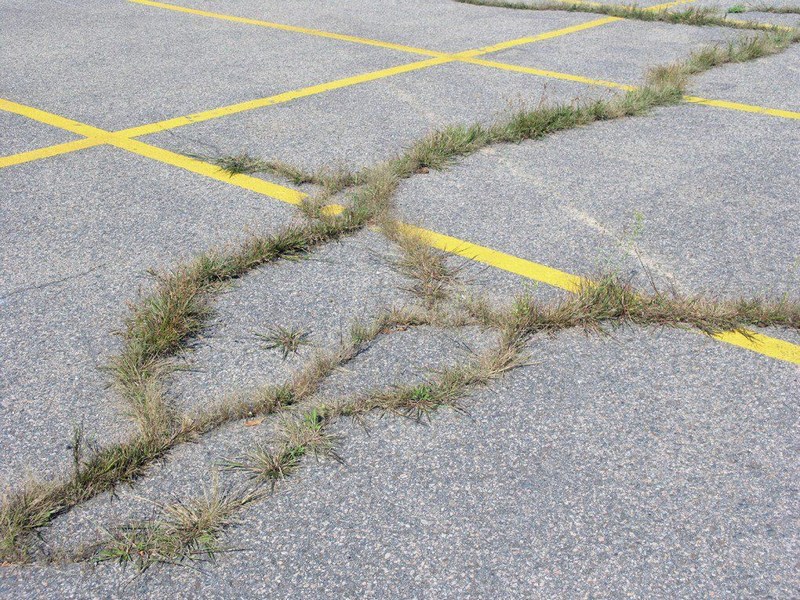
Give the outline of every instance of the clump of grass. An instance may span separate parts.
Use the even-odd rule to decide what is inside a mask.
[[[259,482],[269,482],[273,488],[275,482],[288,476],[299,468],[303,457],[310,455],[318,458],[322,456],[342,461],[334,448],[336,438],[325,430],[329,414],[324,404],[314,407],[300,417],[294,416],[285,418],[279,426],[278,440],[275,448],[265,444],[259,445],[239,459],[227,460],[222,463],[224,469],[243,472]]]
[[[76,505],[100,493],[113,490],[116,486],[131,482],[145,473],[151,464],[165,455],[169,448],[179,441],[189,439],[178,434],[169,438],[154,436],[135,437],[129,441],[98,450],[85,457],[78,453],[79,459],[74,463],[72,476],[61,482],[28,482],[20,490],[5,496],[0,503],[0,562],[22,562],[28,559],[31,550],[24,543],[27,533],[47,524],[56,516]]]
[[[97,551],[93,558],[95,562],[115,561],[123,565],[133,564],[140,573],[158,563],[179,564],[188,561],[213,560],[216,554],[224,550],[220,540],[224,530],[234,523],[234,517],[243,507],[258,500],[261,496],[258,492],[246,491],[221,490],[216,484],[201,497],[160,506],[160,514],[157,519],[136,523],[117,529]]]
[[[747,8],[743,5],[739,4],[737,4],[728,8],[726,11],[729,14],[738,14],[746,12]]]
[[[623,325],[694,328],[711,335],[727,331],[737,331],[747,334],[746,327],[780,327],[800,330],[800,301],[786,297],[775,300],[759,299],[741,299],[721,300],[701,295],[683,295],[676,293],[667,293],[657,289],[649,292],[638,290],[629,282],[624,280],[616,273],[606,273],[592,280],[585,280],[573,295],[552,303],[541,303],[529,294],[518,297],[507,311],[488,310],[483,306],[472,310],[485,325],[499,328],[503,331],[526,335],[557,332],[566,329],[579,327],[588,330],[602,332],[607,325],[618,327]]]
[[[554,0],[527,2],[504,0],[454,0],[459,3],[500,8],[526,10],[575,12],[601,14],[619,18],[653,22],[659,22],[699,26],[718,26],[738,29],[765,30],[780,29],[774,25],[741,21],[732,21],[725,18],[725,13],[710,7],[691,7],[680,10],[670,9],[653,10],[652,8],[629,5],[604,4],[592,2],[574,2]],[[744,12],[744,10],[730,10],[726,12]]]
[[[450,289],[458,282],[459,267],[453,267],[449,265],[445,254],[435,249],[422,237],[406,228],[398,227],[392,228],[390,223],[384,229],[384,233],[397,244],[400,250],[400,256],[391,262],[395,269],[401,274],[410,280],[411,284],[405,289],[424,303],[426,307],[431,308],[435,306],[446,298]]]
[[[265,173],[284,178],[296,185],[310,184],[320,186],[331,193],[335,193],[351,186],[358,184],[359,180],[358,174],[351,173],[348,169],[341,167],[331,169],[325,168],[314,171],[306,171],[283,161],[262,159],[244,152],[239,154],[212,157],[195,155],[195,157],[218,166],[224,171],[232,175],[243,174]]]
[[[272,325],[266,333],[257,333],[256,337],[264,342],[262,347],[269,350],[275,349],[279,350],[284,360],[288,358],[289,354],[297,354],[300,348],[311,343],[309,339],[310,332],[300,328],[286,327],[279,325]]]
[[[300,465],[300,460],[304,454],[296,448],[281,448],[276,451],[266,445],[258,445],[252,450],[244,454],[241,458],[234,460],[226,460],[221,463],[222,467],[228,470],[243,472],[247,474],[253,479],[260,481],[269,481],[273,486],[276,481],[283,479],[295,471]]]

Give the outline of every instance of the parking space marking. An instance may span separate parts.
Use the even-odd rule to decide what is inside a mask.
[[[636,86],[604,80],[590,78],[582,76],[541,69],[482,59],[474,58],[469,59],[465,59],[465,62],[515,72],[523,73],[548,78],[557,79],[590,85],[597,86],[620,89],[628,91],[636,90]]]
[[[765,107],[754,105],[718,100],[710,99],[694,96],[684,96],[683,100],[688,103],[692,103],[726,109],[785,118],[790,119],[800,119],[800,112]]]
[[[586,279],[554,268],[456,238],[411,225],[404,225],[404,228],[417,234],[431,246],[448,253],[464,257],[477,262],[503,270],[571,292],[576,292],[580,285],[586,283]],[[776,359],[800,365],[800,345],[752,331],[730,331],[712,335],[716,340]]]
[[[437,57],[446,54],[430,50],[356,36],[334,33],[325,31],[237,16],[188,8],[178,5],[164,3],[151,0],[128,0],[132,3],[200,16],[209,17],[222,20],[303,34],[372,46],[411,53]]]
[[[522,45],[543,41],[582,31],[614,22],[623,20],[617,17],[604,17],[599,19],[568,27],[561,29],[543,33],[532,36],[528,36],[484,47],[471,51],[457,53],[458,57],[469,58],[481,55],[497,52]]]
[[[122,136],[52,113],[10,101],[0,99],[0,109],[22,115],[37,121],[75,133],[79,131],[91,134],[91,139],[100,141],[141,156],[174,166],[284,202],[295,205],[299,204],[308,195],[296,190],[258,178],[240,174],[230,175],[217,166]],[[406,224],[400,226],[416,231],[426,238],[432,247],[566,290],[575,291],[583,278],[544,265],[439,233]],[[800,364],[800,346],[774,338],[757,334],[741,334],[734,332],[726,332],[712,337],[720,340],[774,358]],[[329,212],[336,213],[342,210],[338,205],[329,207]]]
[[[8,167],[45,158],[47,158],[80,150],[107,143],[99,138],[84,138],[81,139],[54,145],[34,150],[28,151],[6,156],[0,156],[0,168]]]
[[[359,37],[333,33],[312,29],[193,9],[151,0],[128,0],[134,3],[207,17],[239,22],[374,46],[450,59],[488,67],[613,88],[629,90],[635,89],[635,86],[563,73],[514,65],[497,61],[477,60],[476,57],[531,43],[547,40],[611,23],[626,20],[620,17],[607,17],[552,31],[457,53],[446,53]],[[757,113],[775,117],[796,119],[800,118],[800,113],[792,111],[690,96],[685,96],[684,101],[730,110]],[[650,11],[662,10],[674,6],[691,3],[696,0],[678,0],[645,8]]]
[[[100,137],[110,135],[107,131],[52,113],[5,99],[0,98],[0,110],[26,117],[84,137]]]
[[[436,56],[429,59],[358,75],[254,100],[248,101],[113,132],[109,132],[59,117],[62,128],[90,139],[64,143],[25,152],[0,157],[0,168],[6,167],[51,157],[107,143],[100,138],[111,135],[117,138],[133,138],[161,131],[285,102],[349,86],[456,61],[589,85],[628,90],[634,90],[635,86],[570,74],[476,58],[506,48],[546,40],[611,22],[606,18],[577,25],[481,48],[453,54],[442,53],[387,43],[394,49],[410,49],[417,53]],[[800,113],[791,111],[685,95],[684,100],[690,103],[784,118],[800,119]],[[331,37],[384,46],[384,42],[273,23],[269,23],[271,27]],[[211,13],[148,0],[128,0],[138,3],[156,7],[217,17],[218,13]],[[26,116],[32,116],[11,108],[8,101],[0,99],[0,109]],[[649,7],[648,11],[695,0],[686,0]],[[235,17],[237,21],[250,19]],[[613,17],[611,21],[622,20]]]
[[[465,62],[487,66],[509,71],[529,74],[546,78],[556,79],[575,82],[593,86],[597,86],[630,91],[637,90],[636,86],[604,80],[595,79],[578,75],[535,68],[482,59],[472,58],[474,59],[461,59]],[[697,104],[730,110],[759,114],[790,119],[800,119],[800,112],[765,107],[747,104],[686,95],[682,97],[683,101],[692,104]]]
[[[293,189],[278,185],[260,178],[242,174],[229,174],[218,166],[163,149],[137,140],[122,138],[111,141],[111,145],[139,155],[229,184],[265,195],[290,204],[298,205],[306,195]]]
[[[417,236],[431,246],[448,253],[453,254],[527,278],[572,292],[576,292],[586,282],[585,278],[567,273],[547,266],[512,255],[419,227],[403,223],[402,228],[406,231]]]
[[[260,108],[384,78],[461,60],[471,62],[475,57],[493,51],[494,45],[453,54],[431,53],[436,57],[331,81],[263,98],[233,104],[188,115],[176,117],[115,132],[110,132],[51,114],[42,118],[37,118],[38,110],[0,98],[0,110],[5,110],[85,136],[88,140],[80,140],[7,156],[0,157],[0,168],[11,166],[108,143],[108,135],[117,139],[137,137]],[[514,45],[533,43],[585,29],[589,24],[565,28],[507,42]],[[141,0],[141,3],[159,6],[163,3]],[[169,8],[173,5],[162,5]]]
[[[222,107],[131,128],[115,132],[119,135],[132,138],[235,114],[251,110],[283,103],[297,99],[362,83],[410,72],[453,61],[451,57],[439,57],[416,62],[362,74],[279,94],[259,99],[229,105]]]
[[[108,144],[141,156],[190,171],[226,183],[245,189],[297,206],[306,195],[287,187],[278,185],[262,179],[242,174],[230,175],[215,165],[135,140],[49,112],[6,100],[0,99],[0,109],[27,117],[36,121],[75,133],[82,132],[91,136],[74,143],[83,142],[89,147]]]

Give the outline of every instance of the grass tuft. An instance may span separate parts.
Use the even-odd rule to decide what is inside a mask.
[[[220,542],[223,530],[234,523],[235,514],[245,506],[258,500],[262,496],[258,492],[246,491],[221,490],[215,481],[214,486],[201,497],[183,502],[179,501],[161,506],[159,518],[122,527],[112,532],[111,537],[99,548],[94,556],[94,562],[116,562],[124,565],[133,564],[140,573],[157,564],[178,564],[190,561],[213,560],[216,554],[224,550]]]
[[[255,336],[264,342],[263,348],[268,349],[276,349],[280,351],[284,360],[288,358],[289,354],[297,354],[302,346],[311,344],[309,338],[310,332],[298,328],[286,327],[276,325],[269,328],[268,333],[259,333]]]

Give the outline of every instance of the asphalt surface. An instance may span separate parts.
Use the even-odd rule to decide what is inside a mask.
[[[242,511],[214,562],[156,567],[144,574],[110,564],[0,566],[0,597],[43,598],[351,598],[796,597],[798,593],[798,365],[684,331],[625,329],[606,337],[573,332],[533,340],[527,366],[467,398],[468,416],[442,410],[424,425],[396,417],[335,424],[341,463],[311,460],[268,499]],[[590,23],[600,15],[494,9],[440,0],[316,2],[311,0],[179,1],[178,6],[376,40],[372,45],[119,0],[0,1],[0,98],[110,131],[141,125],[344,79],[347,85],[140,137],[141,141],[176,153],[212,156],[244,152],[309,168],[363,168],[395,155],[428,131],[450,123],[489,122],[520,106],[581,101],[619,93],[585,78],[636,85],[648,67],[679,59],[694,49],[743,35],[730,29],[616,21],[486,54],[483,58],[556,73],[554,77],[451,62],[359,82],[349,78],[432,58],[428,52],[459,52]],[[778,56],[716,69],[692,80],[691,95],[795,113],[774,115],[684,103],[639,117],[572,130],[535,142],[488,148],[441,171],[417,175],[403,182],[396,198],[399,218],[430,230],[571,273],[590,274],[611,265],[639,281],[719,296],[796,294],[800,286],[798,179],[800,53],[796,47]],[[271,232],[299,218],[293,207],[262,194],[105,144],[0,169],[0,491],[17,491],[29,477],[58,478],[70,465],[69,434],[80,423],[93,443],[112,444],[134,429],[103,368],[118,350],[128,305],[154,286],[151,270],[168,270],[207,249],[234,243],[252,232]],[[211,324],[180,359],[185,367],[166,382],[171,401],[189,412],[268,383],[284,382],[316,349],[337,344],[353,320],[372,317],[385,307],[412,305],[409,283],[393,265],[398,251],[374,230],[326,246],[306,260],[271,264],[232,284],[219,296]],[[152,517],[160,503],[202,495],[217,475],[225,486],[243,483],[242,475],[219,471],[219,465],[269,438],[275,419],[235,423],[179,447],[134,486],[99,496],[56,518],[35,540],[39,556],[96,542],[119,524]],[[332,400],[395,384],[423,381],[438,369],[467,360],[494,339],[479,330],[419,328],[385,337],[326,382],[319,395]],[[522,290],[551,299],[566,292],[463,257],[449,259],[465,283],[456,294],[480,293],[503,302]],[[80,139],[75,133],[0,109],[0,157]],[[276,324],[307,330],[311,344],[285,359],[257,338]],[[797,16],[745,13],[737,17],[787,24]],[[800,345],[800,333],[771,330],[763,333]]]

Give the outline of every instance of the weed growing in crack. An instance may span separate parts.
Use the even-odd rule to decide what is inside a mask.
[[[304,453],[297,448],[282,448],[276,451],[272,449],[267,445],[259,445],[236,460],[223,460],[220,466],[227,470],[243,472],[253,479],[262,482],[268,481],[273,488],[276,481],[283,479],[296,470],[300,464],[300,460]]]
[[[325,431],[327,409],[323,404],[313,408],[300,417],[290,416],[284,419],[278,427],[277,443],[273,446],[261,443],[238,459],[222,461],[222,467],[228,470],[243,472],[258,482],[269,482],[273,489],[276,481],[283,479],[298,469],[302,458],[309,455],[331,458],[341,462],[341,457],[334,451],[335,437]]]
[[[339,167],[331,169],[325,168],[314,171],[306,171],[283,161],[262,159],[243,152],[238,154],[213,157],[196,155],[194,157],[218,166],[230,175],[264,173],[277,176],[285,179],[296,185],[310,184],[320,186],[330,194],[334,194],[358,183],[358,175],[350,173],[345,167]]]
[[[603,4],[592,2],[574,2],[555,0],[539,0],[531,2],[524,2],[509,0],[454,0],[458,3],[499,8],[540,11],[559,11],[601,14],[619,18],[653,22],[699,26],[716,26],[740,29],[773,31],[781,28],[775,25],[725,19],[726,13],[746,12],[743,6],[741,10],[729,10],[724,12],[712,7],[692,7],[681,10],[669,9],[652,10],[651,8],[628,5]]]
[[[384,227],[384,233],[397,244],[401,252],[400,257],[392,261],[394,268],[413,283],[406,290],[419,299],[429,308],[433,307],[447,297],[449,289],[457,283],[460,267],[454,267],[448,264],[446,255],[432,247],[421,237],[401,228],[397,227],[390,231],[391,223]]]
[[[103,543],[92,559],[97,563],[112,561],[125,565],[132,563],[140,573],[158,563],[177,564],[189,561],[213,560],[216,554],[225,550],[220,541],[224,529],[235,522],[235,515],[245,506],[259,500],[262,496],[259,492],[247,491],[221,490],[216,482],[202,497],[184,501],[179,501],[160,506],[160,513],[157,519],[140,522],[119,528],[111,533],[110,539]]]
[[[283,360],[286,360],[290,354],[297,354],[302,346],[311,345],[309,338],[310,332],[299,328],[285,327],[276,325],[269,328],[268,333],[257,333],[255,336],[263,342],[262,347],[269,350],[277,349],[281,353]]]

